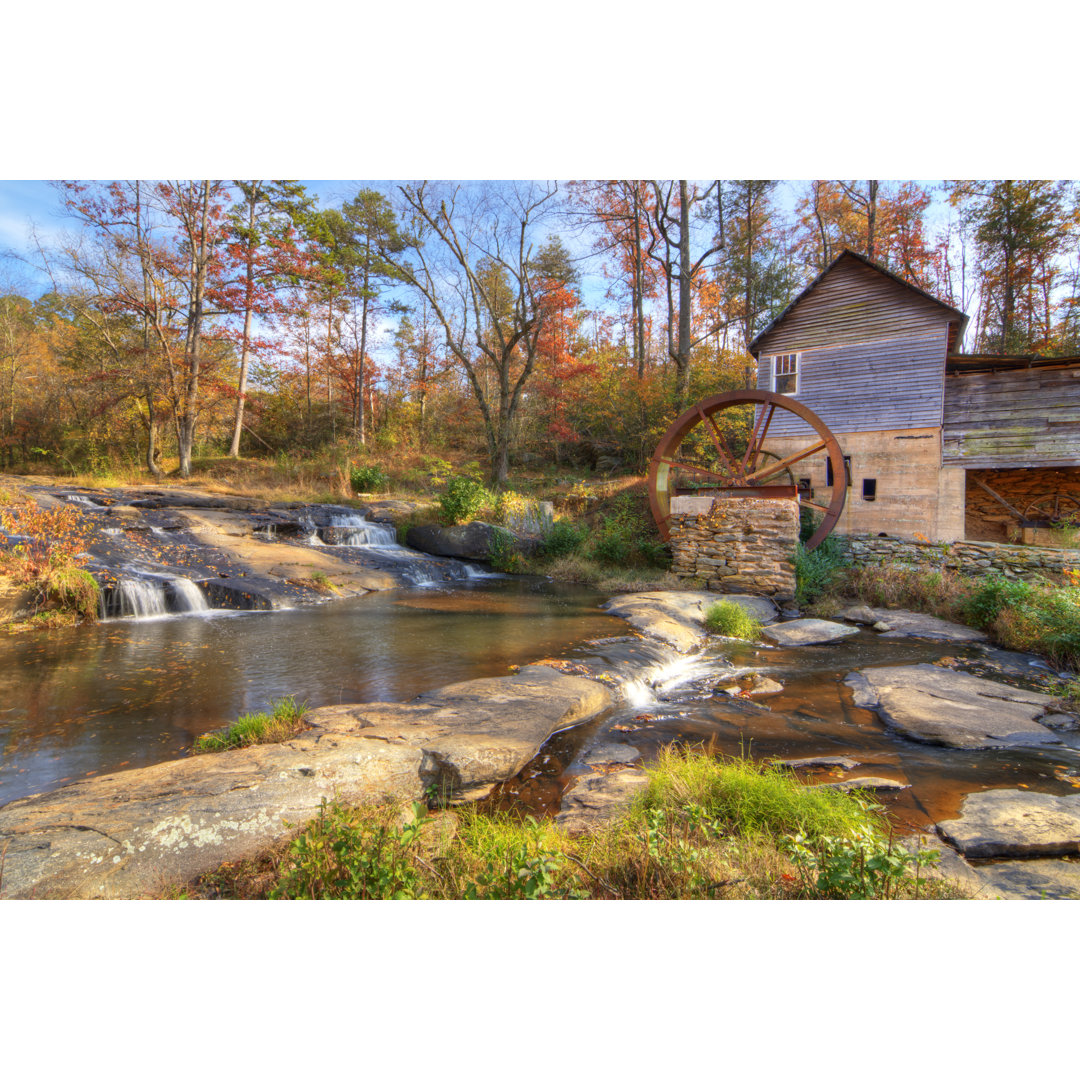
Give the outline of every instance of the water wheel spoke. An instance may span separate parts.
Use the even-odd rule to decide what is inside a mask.
[[[756,470],[762,447],[774,414],[776,406],[770,403],[767,414],[763,407],[761,416],[748,444],[747,449],[742,461],[742,471],[745,476],[748,467],[751,471]]]
[[[699,404],[696,408],[703,423],[708,427],[710,436],[718,454],[719,458],[732,477],[736,476],[740,471],[734,460],[728,451],[722,436],[718,427],[711,417],[704,412]]]
[[[770,464],[746,476],[745,480],[750,483],[760,480],[779,472],[825,448],[827,444],[825,440],[821,440],[805,450],[798,452],[776,462]]]
[[[808,500],[800,499],[800,505],[810,507],[828,514],[830,511],[830,507],[815,503]]]
[[[688,464],[673,459],[663,458],[659,458],[660,461],[667,464],[673,468],[703,474],[726,483],[731,479],[728,474],[722,473],[702,467]]]

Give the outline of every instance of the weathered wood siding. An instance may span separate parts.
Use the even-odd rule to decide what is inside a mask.
[[[941,426],[944,367],[947,344],[947,323],[939,317],[936,325],[919,335],[903,334],[894,338],[814,348],[790,346],[791,351],[800,351],[799,392],[793,399],[815,411],[835,434]],[[807,433],[811,430],[799,419],[777,411],[768,434],[780,436]],[[758,369],[758,388],[771,389],[771,355],[762,352]]]
[[[914,292],[851,256],[840,260],[757,344],[759,356],[853,343],[923,336],[944,327],[956,318],[936,303]]]
[[[970,467],[1005,468],[1072,466],[1080,464],[1080,367],[1059,370],[1033,369],[948,377],[945,381],[943,463]]]

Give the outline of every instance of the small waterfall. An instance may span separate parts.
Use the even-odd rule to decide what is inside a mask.
[[[210,610],[210,606],[196,582],[188,578],[174,577],[168,583],[172,591],[176,612],[197,612]]]
[[[114,586],[103,588],[101,592],[101,619],[127,618],[138,619],[160,618],[172,614],[191,614],[212,610],[204,594],[195,581],[177,576],[128,572],[118,579]]]
[[[330,524],[320,534],[323,541],[330,544],[354,547],[398,547],[396,528],[392,525],[371,522],[364,516],[355,512],[335,512],[330,514]]]

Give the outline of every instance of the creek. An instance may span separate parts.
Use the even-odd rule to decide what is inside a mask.
[[[713,638],[703,651],[690,657],[632,633],[625,622],[601,611],[605,594],[538,578],[498,576],[465,561],[427,556],[398,545],[394,528],[341,507],[306,507],[297,513],[249,514],[246,527],[257,552],[333,551],[343,567],[388,574],[403,587],[317,604],[302,585],[247,573],[233,556],[206,546],[169,507],[141,499],[139,529],[106,509],[101,493],[66,495],[102,523],[89,550],[94,566],[104,568],[103,621],[93,626],[0,638],[0,804],[89,777],[185,756],[196,737],[288,694],[309,705],[407,700],[452,682],[507,674],[514,666],[547,659],[571,674],[589,674],[617,690],[620,704],[599,718],[554,736],[518,778],[499,786],[497,804],[553,812],[569,780],[589,770],[589,754],[628,744],[647,762],[669,741],[705,745],[720,753],[784,759],[846,756],[860,763],[847,771],[825,764],[805,769],[809,781],[826,782],[873,775],[909,786],[878,794],[900,824],[922,828],[957,814],[964,794],[1000,786],[1071,795],[1079,785],[1080,734],[1063,734],[1060,746],[964,751],[919,743],[887,729],[874,712],[856,706],[844,677],[860,668],[941,661],[1038,689],[1039,665],[983,647],[881,636],[867,629],[833,644],[786,649]],[[757,699],[739,693],[739,679],[754,674],[776,680],[784,689]]]

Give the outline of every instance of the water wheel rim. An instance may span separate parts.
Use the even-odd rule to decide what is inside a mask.
[[[771,391],[742,390],[713,395],[696,403],[682,413],[664,433],[650,462],[648,477],[650,507],[664,540],[670,540],[670,481],[673,468],[688,468],[672,460],[684,438],[697,426],[707,422],[716,413],[737,405],[748,404],[770,406],[767,422],[763,409],[761,421],[755,422],[750,443],[743,459],[744,467],[750,454],[754,451],[754,465],[768,434],[768,429],[777,408],[796,415],[818,433],[820,445],[814,444],[813,449],[780,460],[780,465],[791,464],[824,449],[831,464],[834,478],[846,477],[846,468],[841,447],[832,432],[818,415],[801,403]],[[823,520],[805,545],[807,550],[813,550],[829,535],[839,519],[846,500],[846,482],[833,483],[829,504],[803,503],[823,512]],[[765,479],[774,472],[781,471],[778,467],[761,474],[761,470],[751,470],[760,479]],[[739,486],[754,487],[759,485],[747,483]],[[722,474],[712,472],[718,479]]]

